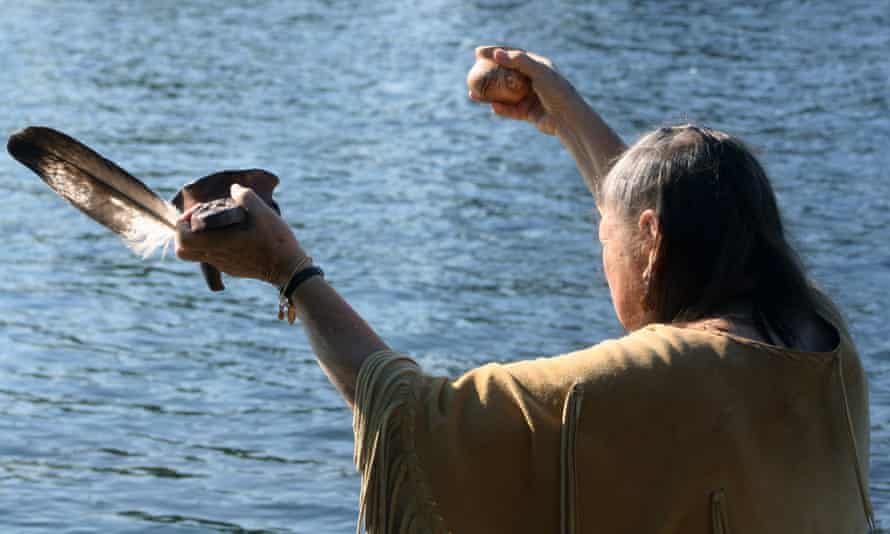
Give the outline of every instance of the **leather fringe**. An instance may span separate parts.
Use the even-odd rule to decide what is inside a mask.
[[[423,375],[416,363],[406,356],[385,351],[372,354],[364,363],[357,380],[353,425],[355,437],[354,462],[361,475],[361,485],[357,533],[380,534],[440,533],[446,531],[426,488],[413,446],[413,426],[417,400],[416,385]]]

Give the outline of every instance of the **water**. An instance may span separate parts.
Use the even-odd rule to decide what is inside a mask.
[[[466,100],[464,80],[476,44],[512,42],[548,55],[627,140],[662,123],[692,119],[741,135],[757,148],[773,177],[784,211],[814,277],[836,298],[848,317],[870,377],[872,408],[872,495],[882,525],[890,526],[890,342],[887,335],[890,265],[885,229],[890,225],[890,90],[890,2],[765,3],[759,8],[714,1],[695,8],[680,2],[540,2],[506,1],[344,2],[251,2],[247,8],[208,2],[35,2],[0,1],[0,129],[5,135],[28,124],[50,125],[83,139],[168,196],[187,181],[223,168],[264,167],[282,177],[278,198],[286,217],[331,280],[395,348],[415,354],[430,371],[455,375],[482,362],[560,353],[620,334],[603,280],[588,196],[570,159],[553,140],[525,125],[501,120]],[[350,415],[318,369],[301,330],[277,322],[275,290],[254,282],[229,280],[225,294],[208,293],[195,267],[171,259],[139,262],[110,234],[66,205],[26,168],[0,157],[0,182],[6,202],[0,216],[0,348],[0,531],[20,533],[348,532],[354,526],[358,481],[351,463]]]

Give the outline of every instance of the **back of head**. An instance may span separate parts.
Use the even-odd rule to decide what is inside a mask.
[[[659,129],[643,137],[618,160],[604,181],[598,195],[598,202],[631,223],[646,209],[653,209],[657,214],[661,236],[646,302],[657,322],[693,321],[722,313],[733,301],[744,300],[753,303],[755,320],[763,320],[789,345],[793,344],[792,321],[798,311],[813,308],[813,297],[800,261],[786,239],[774,192],[763,168],[741,141],[725,133],[691,125]]]

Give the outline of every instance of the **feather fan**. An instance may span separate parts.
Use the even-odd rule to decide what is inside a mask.
[[[70,136],[47,127],[29,127],[11,136],[7,147],[10,154],[17,160],[31,169],[57,193],[90,217],[117,233],[132,250],[143,257],[148,257],[162,246],[165,251],[174,236],[176,222],[179,212],[173,205],[160,197],[139,180],[112,162]]]

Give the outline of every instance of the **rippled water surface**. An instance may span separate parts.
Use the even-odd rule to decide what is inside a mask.
[[[814,277],[835,297],[847,315],[869,373],[872,408],[871,492],[882,524],[890,528],[890,313],[890,251],[886,230],[890,225],[890,64],[890,2],[769,2],[756,9],[726,2],[560,2],[486,1],[354,2],[251,2],[248,8],[221,2],[44,2],[0,1],[0,128],[5,135],[28,124],[50,125],[80,138],[169,196],[183,183],[223,168],[263,167],[281,176],[278,199],[289,222],[331,280],[395,348],[413,353],[432,371],[455,374],[483,362],[561,353],[620,334],[603,279],[589,198],[569,157],[556,142],[521,124],[504,122],[466,100],[464,77],[475,45],[507,41],[547,54],[628,141],[657,124],[693,119],[740,135],[756,147],[773,177],[785,214]],[[195,267],[172,259],[140,261],[109,233],[58,199],[38,178],[9,158],[1,157],[0,178],[5,199],[0,222],[0,532],[33,533],[347,532],[354,528],[358,482],[351,460],[350,414],[320,373],[301,330],[276,321],[276,291],[254,282],[231,280],[223,294],[209,293]]]

